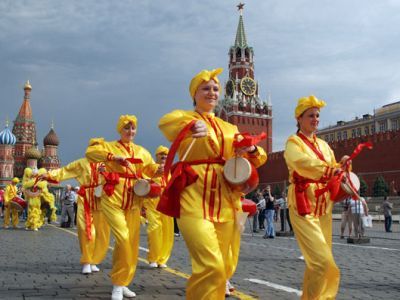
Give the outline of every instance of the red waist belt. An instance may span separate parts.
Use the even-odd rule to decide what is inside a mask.
[[[299,214],[299,215],[304,216],[311,213],[310,202],[310,201],[307,196],[307,189],[311,183],[327,183],[322,181],[317,181],[305,178],[299,175],[295,172],[293,173],[295,188],[295,195],[297,210]],[[319,191],[318,189],[316,192]]]
[[[114,192],[115,188],[115,186],[119,183],[119,179],[122,178],[138,179],[139,177],[135,174],[122,173],[114,172],[103,172],[102,174],[104,177],[106,182],[103,187],[103,191],[105,192],[107,196],[112,196]]]
[[[212,158],[210,159],[205,159],[190,161],[182,161],[177,163],[172,166],[171,171],[171,177],[161,197],[158,205],[157,210],[164,214],[172,217],[179,218],[180,216],[180,196],[183,190],[188,186],[194,183],[197,179],[198,175],[195,171],[190,165],[213,164],[217,164],[224,165],[225,161],[223,158]]]

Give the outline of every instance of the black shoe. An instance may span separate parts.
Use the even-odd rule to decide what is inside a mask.
[[[267,239],[271,237],[266,235],[265,235],[264,234],[263,239]]]
[[[258,233],[260,231],[256,230],[253,230],[254,233]]]
[[[274,239],[274,236],[270,235],[272,236],[269,236],[269,238]]]

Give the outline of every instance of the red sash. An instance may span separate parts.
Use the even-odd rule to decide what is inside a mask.
[[[171,146],[164,169],[164,178],[168,183],[161,196],[157,208],[157,210],[166,215],[177,218],[180,218],[180,196],[183,190],[188,186],[194,183],[197,179],[198,175],[190,165],[209,164],[224,164],[224,160],[221,158],[213,158],[186,162],[188,161],[181,161],[173,165],[172,163],[176,153],[182,141],[189,132],[197,120],[193,120],[183,128]],[[169,173],[171,170],[171,177],[169,181],[168,180]]]
[[[324,183],[320,180],[316,181],[302,177],[296,172],[293,173],[295,188],[295,193],[297,210],[299,215],[304,216],[311,213],[310,201],[307,196],[307,189],[311,183]],[[317,155],[319,159],[326,162],[326,161],[321,151],[314,146],[303,134],[299,132],[297,134],[308,147]]]

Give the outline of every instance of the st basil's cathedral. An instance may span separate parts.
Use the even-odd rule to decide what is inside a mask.
[[[43,149],[39,151],[36,134],[36,125],[33,119],[30,98],[32,87],[28,80],[24,86],[24,99],[14,123],[12,130],[10,130],[8,120],[5,127],[0,133],[0,187],[4,186],[11,182],[13,177],[17,177],[22,178],[25,167],[38,168],[44,168],[48,170],[59,168],[61,165],[57,153],[59,140],[52,126],[43,140]]]

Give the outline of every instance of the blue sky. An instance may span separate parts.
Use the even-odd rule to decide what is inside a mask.
[[[193,75],[203,68],[228,67],[228,50],[234,41],[239,15],[236,9],[237,1],[172,1],[153,0],[87,1],[36,0],[22,1],[2,0],[0,4],[0,57],[2,64],[0,71],[0,120],[3,128],[6,117],[14,120],[23,99],[23,84],[28,78],[32,85],[31,103],[40,145],[54,118],[56,132],[60,139],[59,153],[63,164],[83,156],[88,140],[92,137],[118,138],[115,128],[119,114],[136,114],[139,120],[136,142],[153,152],[158,145],[167,143],[156,126],[160,117],[173,109],[191,109],[188,85]],[[293,111],[298,98],[305,95],[314,94],[328,103],[321,116],[321,127],[333,124],[338,120],[349,120],[366,113],[372,113],[374,108],[400,100],[400,56],[399,52],[400,30],[400,1],[364,0],[345,1],[279,0],[253,0],[245,2],[244,21],[248,43],[255,50],[255,73],[260,89],[260,96],[264,99],[271,93],[273,109],[273,151],[283,150],[286,138],[295,130]],[[225,80],[228,74],[226,69],[220,79]]]

